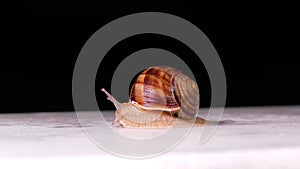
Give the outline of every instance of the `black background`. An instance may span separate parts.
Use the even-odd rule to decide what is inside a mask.
[[[296,4],[271,3],[267,4],[255,3],[233,4],[207,4],[185,1],[181,3],[171,2],[145,2],[136,3],[120,2],[79,3],[71,2],[50,3],[42,2],[22,2],[11,5],[4,12],[1,26],[2,34],[1,74],[0,95],[0,112],[61,111],[73,111],[72,98],[72,74],[76,59],[83,45],[94,32],[109,22],[125,15],[140,12],[153,11],[174,14],[191,22],[201,29],[208,37],[215,47],[223,63],[227,79],[227,106],[291,105],[300,103],[300,84],[299,75],[300,71],[299,46],[299,11]],[[98,90],[103,86],[109,89],[110,76],[114,69],[122,59],[137,50],[150,47],[159,47],[174,52],[185,60],[197,75],[201,94],[201,105],[205,107],[209,106],[210,98],[210,88],[205,68],[197,66],[202,62],[188,58],[194,54],[182,44],[173,39],[155,35],[144,35],[129,38],[117,44],[107,55],[98,72],[98,77],[95,83],[98,102],[106,101],[104,96]],[[103,109],[113,109],[112,104],[101,104]]]

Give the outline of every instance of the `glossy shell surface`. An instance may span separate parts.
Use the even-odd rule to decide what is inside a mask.
[[[186,118],[193,117],[197,114],[199,106],[199,90],[197,84],[190,78],[174,68],[162,66],[156,67],[151,67],[143,71],[137,78],[134,84],[131,89],[130,94],[130,102],[137,103],[140,108],[147,110],[162,110],[172,112],[173,116],[178,116],[182,118]]]

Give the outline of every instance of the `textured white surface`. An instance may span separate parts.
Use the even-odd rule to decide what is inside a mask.
[[[81,128],[76,116],[74,112],[8,114],[0,114],[0,160],[1,168],[115,168],[204,168],[212,169],[241,168],[245,169],[249,168],[296,169],[300,168],[300,106],[284,106],[282,107],[259,107],[237,108],[226,108],[223,118],[224,122],[217,129],[212,137],[204,145],[199,145],[199,136],[202,128],[194,128],[185,140],[178,146],[163,155],[148,159],[142,160],[134,160],[117,157],[104,151],[95,145],[85,134]],[[106,118],[113,119],[112,114],[108,113]],[[203,112],[208,111],[204,109]]]

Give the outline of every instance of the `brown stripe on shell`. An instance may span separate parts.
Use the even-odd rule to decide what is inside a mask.
[[[140,74],[137,79],[131,90],[130,95],[130,100],[136,102],[141,105],[147,108],[148,107],[152,109],[155,108],[159,109],[162,108],[162,109],[171,108],[171,109],[179,107],[173,95],[172,86],[171,82],[172,76],[165,72],[160,69],[158,69],[154,67],[155,68],[151,68],[147,69]]]
[[[130,92],[130,100],[135,100],[135,92]],[[131,91],[135,91],[135,85],[133,85]]]
[[[181,106],[181,97],[179,88],[174,78],[172,78],[172,83],[171,88],[172,86],[172,92],[175,99],[178,105]]]
[[[174,68],[162,66],[156,67],[151,67],[142,72],[138,77],[130,92],[130,97],[131,101],[135,101],[144,108],[158,109],[156,110],[169,108],[171,109],[180,107],[180,112],[175,112],[175,114],[178,114],[178,117],[187,119],[193,117],[197,114],[199,107],[199,92],[197,84],[190,78]]]

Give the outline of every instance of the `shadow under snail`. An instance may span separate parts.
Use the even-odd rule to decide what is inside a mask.
[[[199,90],[197,85],[191,78],[174,68],[165,66],[154,66],[156,67],[151,67],[143,71],[139,74],[130,91],[129,103],[120,103],[103,88],[102,91],[108,96],[107,99],[111,101],[116,108],[115,117],[113,124],[114,126],[117,122],[121,127],[130,128],[163,128],[203,126],[206,120],[196,117],[199,107]]]

